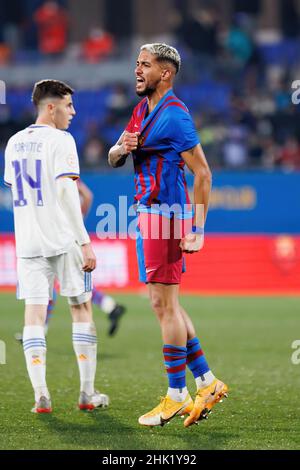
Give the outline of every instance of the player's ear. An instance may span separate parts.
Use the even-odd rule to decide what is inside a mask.
[[[163,69],[162,72],[162,79],[166,81],[170,80],[171,76],[171,71],[168,69]]]
[[[53,111],[55,107],[54,103],[50,102],[48,102],[47,105],[47,109],[50,113],[53,112]]]

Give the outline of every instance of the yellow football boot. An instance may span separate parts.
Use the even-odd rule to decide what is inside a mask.
[[[228,386],[221,381],[216,378],[209,386],[202,388],[198,389],[197,392],[193,409],[189,416],[184,420],[184,426],[187,427],[193,424],[197,424],[198,421],[202,419],[206,419],[212,408],[215,404],[221,401],[223,397],[227,398]]]
[[[160,400],[160,404],[153,409],[149,412],[141,416],[138,421],[140,425],[149,426],[162,426],[168,422],[177,415],[181,416],[185,414],[190,413],[193,409],[193,401],[189,393],[183,402],[178,402],[171,399],[168,395]]]

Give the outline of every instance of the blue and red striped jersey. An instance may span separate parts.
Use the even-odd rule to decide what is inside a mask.
[[[148,115],[148,103],[145,97],[134,109],[130,120],[126,128],[128,132],[140,132],[138,149],[133,152],[133,158],[135,174],[135,200],[137,204],[137,210],[151,210],[151,206],[156,205],[166,204],[170,207],[175,204],[184,209],[185,205],[190,204],[184,172],[184,161],[180,154],[194,147],[199,143],[199,138],[188,110],[184,103],[175,96],[173,90],[169,90],[161,99],[152,112]]]

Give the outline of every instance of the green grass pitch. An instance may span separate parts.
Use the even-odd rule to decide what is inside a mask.
[[[77,366],[71,343],[71,323],[66,300],[59,300],[48,334],[47,376],[54,409],[52,415],[35,415],[30,412],[33,396],[25,366],[22,348],[14,339],[14,332],[22,330],[23,304],[16,301],[14,295],[1,293],[0,298],[0,340],[5,341],[7,353],[6,365],[0,365],[0,449],[95,449],[118,450],[133,449],[155,450],[248,449],[300,449],[300,413],[299,409],[300,365],[292,365],[292,342],[300,337],[300,298],[214,297],[182,296],[182,303],[192,316],[209,363],[216,376],[227,382],[230,388],[229,398],[215,407],[208,420],[184,430],[182,418],[175,418],[167,426],[149,429],[138,426],[137,418],[158,403],[159,397],[165,393],[167,385],[163,364],[159,328],[146,298],[139,295],[118,295],[118,300],[126,305],[128,310],[124,317],[119,331],[115,337],[109,338],[106,334],[108,323],[103,313],[94,308],[99,340],[99,356],[96,385],[98,389],[110,395],[112,405],[107,409],[89,413],[80,412],[76,407],[79,389]],[[193,379],[187,371],[189,391],[194,394],[195,388]]]

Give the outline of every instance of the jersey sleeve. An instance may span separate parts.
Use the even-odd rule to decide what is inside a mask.
[[[69,133],[63,132],[60,137],[56,142],[55,157],[55,179],[62,177],[67,177],[71,178],[75,180],[80,177],[79,163],[77,151],[75,142],[73,137]]]
[[[190,149],[194,147],[200,143],[200,140],[192,119],[188,112],[178,107],[172,107],[172,110],[170,114],[170,118],[168,121],[168,133],[171,145],[177,153],[181,153]]]
[[[13,186],[12,185],[13,179],[13,172],[11,160],[10,155],[10,142],[8,142],[8,143],[5,150],[5,159],[4,178],[4,184],[9,187]]]

